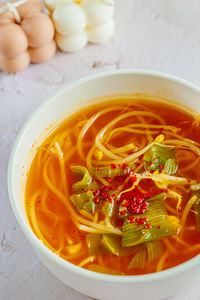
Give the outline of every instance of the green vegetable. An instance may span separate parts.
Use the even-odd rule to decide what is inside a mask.
[[[125,200],[120,204],[119,209],[119,218],[124,219],[128,219],[126,218],[130,217],[131,214],[127,211],[122,215],[120,213],[125,210],[125,207],[123,206],[126,202],[126,200]],[[162,198],[165,199],[166,197],[166,193],[164,192],[159,194],[158,194],[147,200],[148,202],[158,199]],[[137,217],[138,217],[138,215],[134,216]]]
[[[118,236],[111,234],[103,234],[103,238],[102,240],[103,244],[109,251],[111,253],[117,256],[126,256],[137,253],[137,252],[145,247],[145,245],[141,245],[132,247],[122,247],[122,238],[119,236]]]
[[[129,264],[127,268],[128,270],[131,269],[143,268],[145,266],[146,258],[147,254],[145,249],[143,249],[138,252],[137,253],[133,258]]]
[[[90,213],[94,214],[95,212],[95,207],[96,207],[93,201],[95,196],[94,197],[93,191],[95,191],[99,187],[96,181],[92,181],[92,178],[89,173],[88,169],[82,166],[76,165],[76,166],[72,165],[71,168],[73,174],[82,178],[81,180],[77,182],[72,185],[72,189],[78,193],[70,196],[70,200],[74,205],[78,213],[81,209],[85,210]]]
[[[98,178],[99,177],[109,177],[122,176],[128,174],[130,171],[131,170],[135,168],[135,164],[131,163],[130,162],[127,166],[127,168],[125,168],[119,165],[115,167],[117,168],[112,168],[111,166],[101,167],[94,167],[90,168],[90,174]]]
[[[92,178],[87,168],[84,167],[79,165],[73,165],[70,167],[74,175],[80,178],[81,178],[81,180],[77,182],[72,185],[72,189],[77,192],[77,191],[81,191],[82,189],[86,189],[90,184],[92,182]]]
[[[170,174],[175,174],[177,170],[178,166],[176,160],[173,158],[169,158],[165,163],[164,168],[164,172]]]
[[[115,204],[113,199],[112,198],[111,196],[112,201],[111,202],[107,201],[104,202],[102,209],[102,213],[107,217],[111,217],[113,213],[114,205]]]
[[[104,245],[102,242],[102,234],[88,234],[86,238],[87,246],[88,246],[89,254],[90,255],[104,254],[109,253],[109,251]]]
[[[149,242],[145,244],[146,248],[139,251],[138,251],[131,261],[128,266],[128,269],[143,268],[144,268],[145,264],[148,263],[149,263],[159,258],[162,252],[162,244],[159,242]]]
[[[92,264],[88,266],[88,270],[96,272],[101,273],[112,275],[125,275],[125,273],[119,271],[114,269],[112,269],[102,266],[96,264]]]
[[[145,162],[145,168],[149,170],[160,170],[160,171],[164,169],[165,173],[172,174],[176,173],[177,169],[176,151],[175,147],[163,145],[163,144],[156,143],[144,154],[143,158]]]
[[[148,263],[149,263],[157,259],[161,256],[163,248],[163,247],[161,243],[156,241],[154,241],[146,243],[147,249],[147,254],[148,260],[147,258]]]
[[[74,205],[76,209],[78,212],[82,209],[83,209],[90,213],[95,213],[95,205],[93,201],[94,199],[93,191],[92,193],[89,189],[87,192],[85,192],[78,194],[74,194],[70,196],[70,200]]]
[[[128,219],[124,221],[123,225],[122,244],[123,247],[128,247],[133,246],[147,242],[159,239],[163,237],[173,235],[177,233],[178,225],[178,219],[174,217],[169,217],[166,212],[165,205],[164,197],[162,192],[159,198],[149,201],[149,205],[144,214],[140,215],[135,215],[136,218],[140,217],[143,218],[147,218],[147,221],[151,228],[146,228],[146,225],[138,225],[135,223],[129,223]]]
[[[196,213],[195,215],[196,221],[196,223],[197,231],[200,232],[200,191],[195,191],[191,194],[194,195],[196,195],[198,198],[194,205],[194,209]]]

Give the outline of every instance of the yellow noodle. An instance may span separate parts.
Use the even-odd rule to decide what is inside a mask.
[[[36,216],[35,211],[35,203],[37,199],[41,192],[42,191],[37,191],[32,197],[30,201],[30,216],[33,227],[38,237],[50,250],[55,251],[55,249],[53,247],[47,240],[42,233],[39,227]]]
[[[181,172],[186,172],[192,169],[198,164],[200,160],[200,156],[198,157],[197,158],[194,162],[190,164],[186,167],[181,169],[183,171]]]
[[[128,126],[126,127],[119,127],[115,129],[112,130],[109,135],[108,141],[109,141],[113,138],[115,138],[115,133],[120,132],[120,133],[127,132],[139,134],[144,135],[149,135],[156,134],[160,131],[156,130],[157,131],[151,130],[141,130],[129,128]],[[153,139],[154,138],[151,138],[151,142]]]
[[[195,203],[197,199],[198,199],[196,195],[195,195],[191,197],[187,203],[184,209],[181,220],[182,232],[184,229],[184,227],[189,213],[191,208]]]
[[[157,115],[151,112],[139,111],[132,111],[123,114],[117,117],[110,122],[104,127],[103,127],[97,135],[95,141],[95,143],[100,150],[109,157],[114,159],[118,159],[118,156],[114,154],[105,147],[101,142],[101,140],[103,140],[105,134],[108,129],[112,128],[115,124],[124,119],[127,118],[140,115],[149,116],[151,116],[158,120],[162,123],[163,122],[161,118]]]
[[[198,245],[191,246],[184,250],[183,252],[186,254],[192,253],[193,252],[200,251],[200,244],[196,244]]]
[[[137,150],[137,148],[133,143],[129,143],[131,144],[128,144],[124,146],[117,148],[112,146],[108,144],[107,147],[111,149],[109,150],[113,150],[111,151],[116,154],[117,153],[128,152],[126,151],[135,150],[133,151]]]
[[[83,120],[79,122],[74,126],[73,130],[73,134],[76,139],[77,137],[80,133],[81,128],[86,124],[87,120]]]
[[[153,140],[153,138],[151,134],[149,132],[147,135],[148,142],[152,142]],[[138,116],[139,121],[142,123],[146,123],[143,117],[142,116]]]
[[[171,237],[177,241],[175,242],[177,242],[184,246],[185,247],[189,247],[190,245],[190,244],[183,241],[178,235],[175,235]]]
[[[93,160],[92,162],[93,164],[102,165],[108,165],[113,163],[116,164],[129,163],[127,162],[135,161],[136,159],[142,155],[156,143],[154,142],[153,142],[141,150],[128,156],[125,158],[115,160],[107,161],[97,161]]]
[[[94,221],[94,220],[93,216],[89,214],[86,210],[81,209],[80,212],[80,214],[89,219],[93,221]]]
[[[172,245],[168,239],[164,239],[162,240],[163,242],[170,251],[171,252],[174,254],[178,253],[177,252],[176,248]]]
[[[177,215],[177,210],[176,210],[173,208],[167,203],[165,203],[165,206],[167,210],[171,213],[175,215]]]
[[[169,252],[166,250],[160,258],[157,265],[156,270],[156,272],[159,272],[163,270],[164,266],[166,260],[168,255],[169,255]]]
[[[153,124],[139,123],[133,123],[135,124],[131,124],[127,125],[127,127],[134,128],[145,128],[158,129],[169,130],[176,133],[176,132],[180,131],[180,128],[174,126],[168,125],[157,125]]]
[[[90,263],[94,262],[97,258],[96,256],[91,256],[87,257],[87,258],[80,262],[78,266],[81,267],[82,267]]]
[[[191,144],[191,143],[179,140],[167,140],[163,141],[164,144],[171,145],[176,145],[176,146],[181,148],[184,147],[191,149],[193,152],[199,155],[200,155],[200,149],[195,145]]]
[[[117,199],[120,199],[121,195],[130,191],[131,191],[138,185],[142,178],[138,178],[133,184],[131,187],[125,190],[122,191],[122,193],[121,191],[117,197]]]
[[[98,221],[98,219],[99,215],[97,210],[95,213],[95,215],[93,221],[95,223],[99,222]]]
[[[85,158],[83,151],[83,147],[82,146],[83,140],[86,134],[89,129],[98,118],[103,115],[111,111],[114,111],[123,109],[123,106],[112,106],[108,108],[106,108],[100,111],[95,114],[90,118],[82,129],[78,137],[77,143],[77,147],[79,155],[80,156],[83,161]]]
[[[168,193],[167,191],[168,197],[170,197],[178,200],[176,207],[177,211],[178,210],[181,204],[182,200],[182,196],[178,193],[172,190],[168,189]]]
[[[185,143],[190,143],[196,145],[198,147],[200,147],[200,143],[197,142],[193,140],[186,138],[182,137],[182,136],[176,133],[168,131],[165,131],[165,134],[167,134],[177,138],[177,139],[187,142]]]
[[[66,176],[65,161],[64,163],[63,153],[58,143],[59,142],[55,142],[55,147],[57,151],[59,159],[60,165],[61,178],[62,186],[65,196],[66,195],[68,194],[67,181]]]

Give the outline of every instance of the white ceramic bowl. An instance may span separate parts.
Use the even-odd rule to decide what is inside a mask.
[[[62,259],[52,252],[35,236],[30,227],[27,220],[22,199],[23,189],[21,185],[22,176],[26,162],[33,144],[45,129],[51,124],[58,120],[65,113],[69,114],[80,105],[87,105],[87,100],[100,96],[112,94],[144,92],[159,96],[163,96],[167,98],[189,106],[194,109],[200,112],[200,88],[184,80],[179,79],[171,75],[149,71],[137,70],[121,70],[97,74],[78,81],[65,87],[51,97],[41,105],[26,123],[17,139],[10,158],[8,173],[8,188],[12,207],[15,215],[24,233],[41,260],[49,270],[65,283],[80,292],[99,299],[110,300],[132,299],[145,300],[156,300],[166,298],[176,294],[183,290],[199,279],[200,271],[200,255],[183,264],[168,270],[152,274],[137,276],[114,276],[95,273],[78,267]]]

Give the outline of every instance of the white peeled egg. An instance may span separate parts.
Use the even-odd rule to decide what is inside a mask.
[[[88,28],[87,31],[88,37],[88,41],[92,43],[101,43],[105,42],[110,39],[114,31],[114,22],[115,21],[111,20],[105,24],[101,26]]]
[[[104,24],[111,20],[113,17],[114,11],[114,7],[115,6],[106,4],[103,0],[86,0],[88,1],[83,1],[83,2],[82,6],[85,12],[87,17],[88,25],[93,27],[94,26],[99,26]]]
[[[73,0],[45,0],[44,2],[47,9],[51,12],[53,12],[58,5],[66,4],[69,3],[73,3]]]
[[[75,34],[79,32],[83,31],[87,24],[86,17],[83,10],[80,6],[80,5],[74,3],[72,4],[59,5],[54,11],[53,15],[52,15],[54,22],[56,30],[61,34],[66,36]]]
[[[58,46],[62,51],[67,52],[76,52],[82,49],[86,46],[88,42],[88,38],[86,33],[87,32],[83,31],[76,34],[69,36],[64,36],[58,33],[56,35],[56,41]]]

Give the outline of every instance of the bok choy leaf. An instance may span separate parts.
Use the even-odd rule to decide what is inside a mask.
[[[75,176],[81,179],[72,185],[72,189],[76,192],[83,190],[81,189],[86,189],[92,181],[92,178],[87,168],[84,167],[79,165],[71,165],[71,167],[70,167],[74,175]]]
[[[176,173],[177,169],[178,165],[177,167],[176,151],[175,147],[171,146],[164,145],[159,143],[154,143],[150,149],[144,154],[143,159],[145,162],[145,168],[149,170],[156,170],[163,171],[169,174],[173,174]]]
[[[123,225],[122,244],[123,247],[128,247],[133,246],[147,242],[159,239],[163,237],[172,235],[177,234],[179,223],[178,219],[174,217],[169,217],[166,212],[165,205],[164,196],[160,196],[162,197],[149,201],[149,205],[144,214],[140,215],[135,215],[136,218],[146,218],[151,228],[146,228],[146,224],[137,226],[137,223],[130,223],[128,219],[124,221]]]

